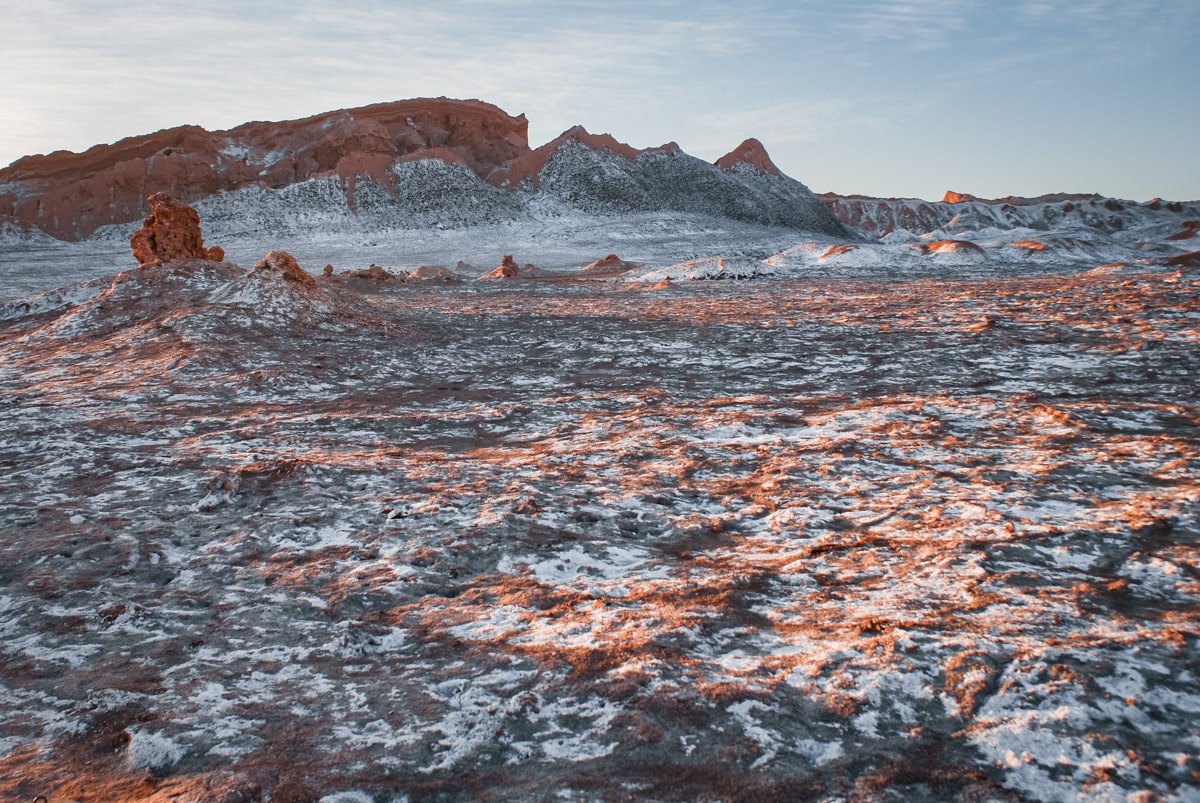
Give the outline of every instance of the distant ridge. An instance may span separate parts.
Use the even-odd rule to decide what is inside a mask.
[[[780,173],[758,141],[751,138],[713,165],[683,153],[675,143],[641,150],[577,126],[535,150],[528,146],[528,121],[483,101],[436,98],[397,101],[328,112],[292,121],[246,123],[230,130],[211,132],[193,124],[132,137],[77,153],[64,151],[25,157],[0,171],[0,230],[44,233],[61,240],[83,240],[107,225],[134,223],[146,214],[145,198],[163,191],[191,204],[209,199],[232,217],[257,208],[286,216],[291,205],[369,215],[374,224],[413,229],[431,225],[466,226],[527,215],[539,198],[587,213],[602,215],[647,211],[678,211],[845,237],[846,230],[806,186]]]
[[[844,226],[870,239],[899,235],[952,237],[958,231],[1027,229],[1037,231],[1068,230],[1111,233],[1132,229],[1156,220],[1168,227],[1182,227],[1185,218],[1200,217],[1200,203],[1168,202],[1156,199],[1143,203],[1088,194],[1053,193],[1031,198],[1013,196],[997,199],[984,199],[964,193],[948,191],[941,201],[822,193],[819,197]]]

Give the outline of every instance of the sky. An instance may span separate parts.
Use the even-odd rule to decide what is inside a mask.
[[[780,169],[818,191],[938,199],[948,189],[989,197],[1087,191],[1128,199],[1200,200],[1200,0],[739,0],[442,0],[418,2],[279,0],[157,0],[153,3],[100,0],[0,0],[0,166],[27,154],[75,150],[186,123],[220,131],[250,120],[297,119],[330,110],[414,97],[478,98],[527,116],[534,148],[576,124],[642,148],[674,141],[690,154],[713,161],[751,135],[761,140]]]

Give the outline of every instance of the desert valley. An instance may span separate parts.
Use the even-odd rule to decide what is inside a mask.
[[[0,749],[0,799],[378,803],[433,800],[1197,800],[1200,779],[1200,201],[1133,201],[1083,194],[985,199],[954,191],[939,201],[819,194],[781,172],[755,138],[712,164],[669,144],[642,150],[577,127],[531,149],[525,121],[487,103],[439,98],[389,103],[213,132],[191,125],[74,152],[25,157],[0,171]]]

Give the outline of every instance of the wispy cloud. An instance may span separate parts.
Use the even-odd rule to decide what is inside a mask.
[[[747,136],[759,136],[785,171],[807,154],[837,153],[846,172],[869,170],[858,156],[944,136],[949,118],[964,149],[982,153],[998,125],[1025,123],[995,110],[991,127],[979,121],[994,110],[1041,109],[1040,123],[1091,131],[1097,96],[1108,110],[1160,100],[1178,130],[1195,131],[1197,106],[1172,97],[1171,81],[1197,74],[1200,16],[1193,0],[158,0],[152,6],[126,0],[0,0],[0,165],[22,154],[69,146],[73,149],[184,123],[229,127],[250,119],[295,118],[336,108],[427,95],[482,98],[530,119],[530,139],[535,146],[577,122],[642,147],[675,139],[688,150],[713,159]],[[1189,151],[1174,154],[1175,163],[1192,162]],[[874,162],[889,170],[886,152]]]
[[[952,42],[955,36],[967,28],[971,17],[981,5],[975,0],[875,0],[865,3],[853,4],[839,13],[838,27],[868,41],[887,40],[902,43],[912,49],[931,49],[944,46]]]

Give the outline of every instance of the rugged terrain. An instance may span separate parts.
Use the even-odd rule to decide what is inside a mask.
[[[227,131],[209,132],[197,126],[184,126],[94,147],[81,154],[63,152],[25,157],[0,170],[0,234],[11,238],[39,234],[70,242],[90,237],[105,227],[133,222],[148,211],[143,199],[161,191],[192,203],[208,201],[205,216],[220,227],[221,209],[235,208],[237,225],[273,232],[311,229],[314,215],[340,217],[342,225],[358,229],[459,227],[554,217],[571,212],[604,215],[650,212],[686,213],[844,236],[844,229],[807,187],[777,171],[758,140],[748,140],[713,165],[682,152],[674,143],[641,150],[575,126],[536,150],[529,147],[525,117],[513,117],[489,103],[441,98],[409,100],[331,112],[300,120],[249,123]]]
[[[1200,786],[1200,388],[1200,205],[1073,196],[987,200],[954,194],[939,202],[825,196],[823,207],[749,141],[712,166],[667,146],[642,152],[575,128],[539,150],[524,145],[522,121],[489,108],[477,120],[511,136],[516,157],[416,115],[414,140],[379,161],[395,185],[353,167],[322,176],[220,189],[189,208],[162,194],[127,205],[138,221],[104,224],[77,243],[11,217],[0,245],[0,798],[97,801],[706,800],[1195,800]],[[55,155],[21,166],[50,197],[84,197],[50,174]],[[333,114],[328,131],[365,125]],[[263,144],[243,156],[257,170]]]
[[[926,260],[855,279],[794,253],[775,260],[703,259],[673,266],[620,264],[617,278],[471,281],[443,286],[342,275],[299,277],[277,256],[248,272],[233,264],[184,258],[7,304],[0,333],[0,462],[0,635],[0,797],[97,800],[750,799],[1192,799],[1200,779],[1200,677],[1196,676],[1200,450],[1200,283],[1195,269],[1156,256],[1140,264],[1047,272],[1040,263],[962,262],[952,280]],[[737,276],[758,281],[680,282],[679,278]]]

